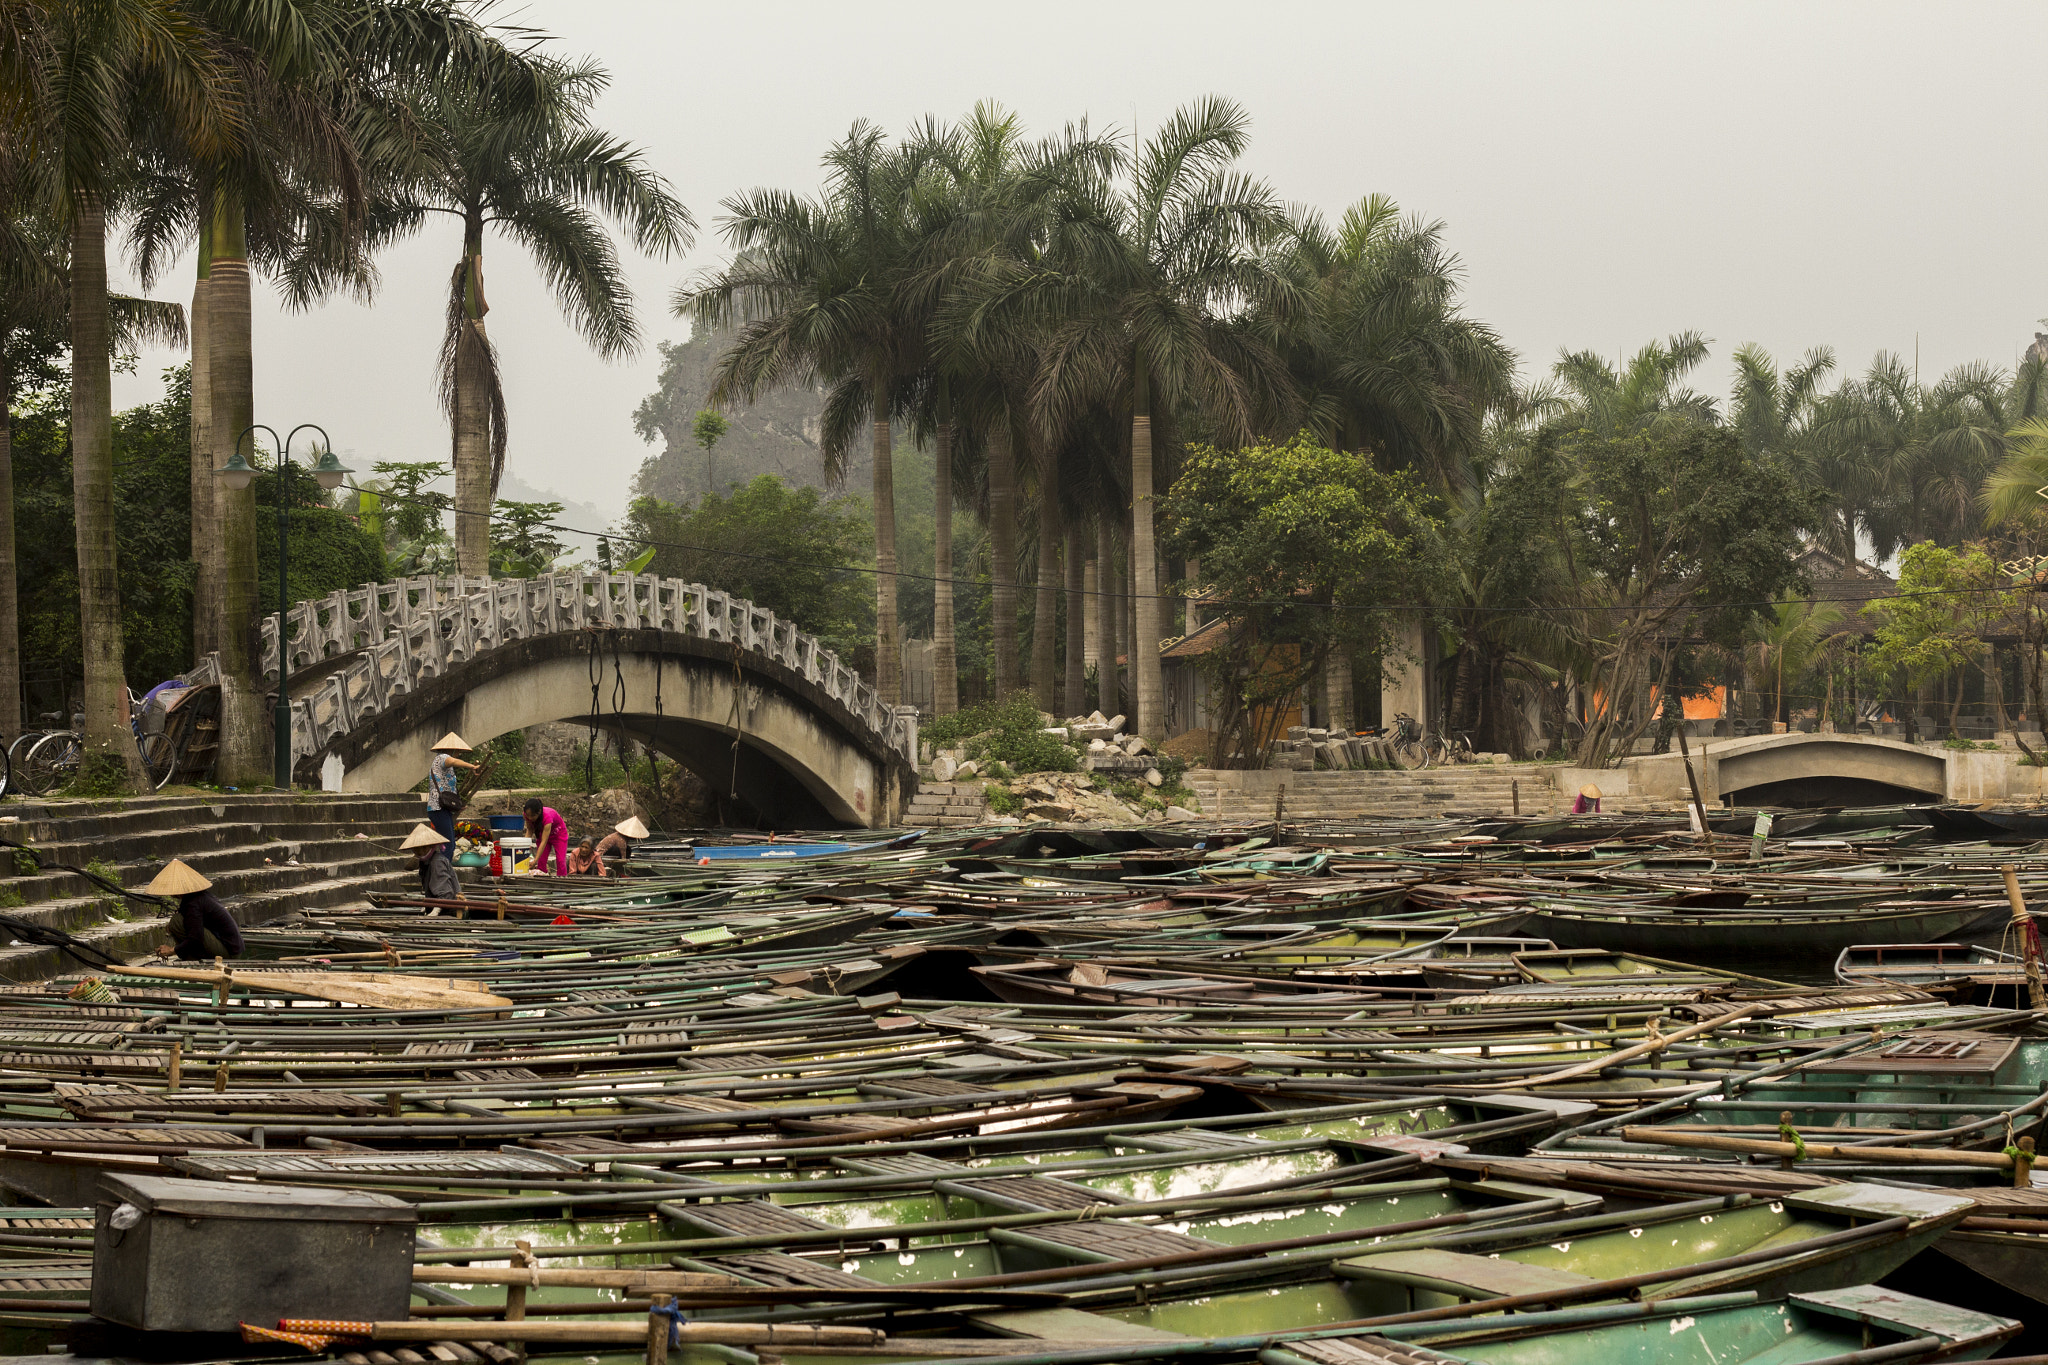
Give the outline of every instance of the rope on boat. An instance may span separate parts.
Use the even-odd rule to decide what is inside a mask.
[[[600,693],[601,677],[600,656],[601,646],[594,631],[590,643],[587,666],[587,672],[591,688],[591,701],[588,725],[589,733],[586,755],[586,794],[594,793],[594,753],[600,715]]]
[[[53,869],[71,872],[104,890],[152,906],[154,913],[165,913],[164,898],[134,892],[82,867],[43,861],[32,846],[0,838],[0,846],[26,852],[36,861],[38,870]]]
[[[732,708],[729,723],[732,731],[731,754],[730,799],[738,800],[737,773],[741,743],[741,704],[744,682],[741,666],[741,645],[736,635],[732,642],[732,659],[734,676]]]
[[[0,915],[0,928],[6,929],[23,942],[56,949],[88,968],[99,969],[122,965],[121,961],[87,942],[62,931],[9,915]]]

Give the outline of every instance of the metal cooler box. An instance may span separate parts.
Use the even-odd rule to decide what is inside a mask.
[[[99,1178],[90,1309],[97,1318],[148,1331],[227,1332],[243,1321],[271,1327],[282,1316],[381,1321],[408,1316],[417,1216],[413,1206],[389,1196],[353,1190],[104,1174]]]

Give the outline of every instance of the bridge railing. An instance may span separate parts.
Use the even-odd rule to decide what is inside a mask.
[[[281,667],[295,675],[331,658],[349,657],[293,699],[293,759],[311,756],[424,683],[507,643],[543,635],[607,628],[654,629],[736,645],[743,654],[765,657],[798,673],[852,713],[886,746],[914,764],[917,735],[914,709],[885,707],[872,687],[819,640],[750,601],[676,578],[572,571],[527,579],[417,577],[345,590],[293,605],[282,623],[274,613],[260,623],[265,685],[276,687]]]

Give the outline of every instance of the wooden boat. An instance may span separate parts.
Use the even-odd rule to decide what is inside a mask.
[[[1709,1298],[1659,1303],[1603,1314],[1594,1309],[1518,1314],[1504,1326],[1494,1319],[1403,1328],[1398,1341],[1364,1336],[1289,1342],[1261,1353],[1263,1365],[1380,1365],[1380,1361],[1440,1365],[1557,1365],[1561,1362],[1629,1362],[1633,1365],[1762,1365],[1825,1360],[1846,1365],[1892,1359],[1982,1360],[2021,1331],[2022,1323],[1868,1284],[1841,1289],[1793,1294],[1781,1300],[1761,1302]]]
[[[1905,983],[1919,985],[1945,983],[2016,986],[2025,984],[2024,960],[2017,955],[1978,945],[1955,943],[1893,944],[1855,944],[1844,948],[1835,961],[1835,978],[1844,985]]]

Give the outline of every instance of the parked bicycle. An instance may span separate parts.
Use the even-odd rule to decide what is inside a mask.
[[[83,762],[83,715],[72,715],[72,728],[44,731],[26,749],[20,766],[22,791],[41,796],[60,789],[75,779]],[[168,782],[176,767],[175,747],[164,733],[145,729],[145,709],[131,692],[131,732],[136,743],[143,773],[151,791],[159,789]]]

